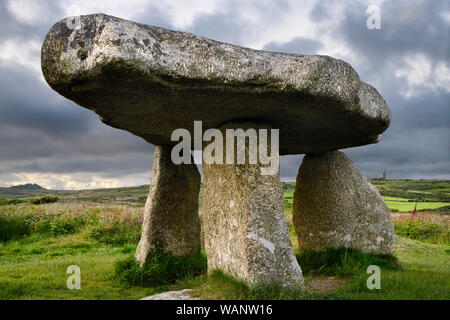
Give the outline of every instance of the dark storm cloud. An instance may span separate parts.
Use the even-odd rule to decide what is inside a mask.
[[[406,59],[410,54],[420,54],[426,57],[433,68],[440,62],[448,63],[449,53],[449,26],[441,13],[445,8],[446,1],[422,1],[386,1],[381,8],[382,30],[369,30],[366,26],[366,5],[350,2],[333,2],[345,6],[343,21],[334,29],[321,30],[344,44],[357,54],[358,61],[353,62],[350,57],[341,57],[353,64],[364,81],[374,84],[387,101],[392,111],[392,123],[379,144],[344,150],[360,168],[366,176],[372,177],[385,168],[391,178],[450,177],[449,144],[449,94],[447,90],[429,85],[418,85],[414,95],[406,97],[401,93],[408,88],[407,79],[395,76],[395,68],[409,68]],[[87,174],[79,179],[87,179],[94,175],[118,179],[129,174],[147,173],[151,168],[153,147],[141,139],[130,134],[104,125],[93,112],[82,108],[58,95],[33,71],[24,66],[0,64],[0,186],[14,179],[13,172],[26,173]],[[244,4],[240,1],[226,1],[212,14],[199,14],[184,30],[221,41],[242,45],[260,34],[260,22],[268,26],[284,19],[291,9],[287,1],[258,1],[254,0]],[[41,43],[52,24],[66,15],[57,1],[39,1],[49,21],[38,24],[21,23],[6,10],[6,1],[0,1],[0,44],[7,40],[16,40],[20,43],[35,41]],[[311,38],[297,37],[287,42],[270,42],[264,46],[264,50],[307,54],[313,54],[327,45]],[[132,17],[121,16],[138,22],[174,29],[171,25],[171,14],[155,8],[154,4],[150,3],[145,9]],[[294,180],[302,159],[301,155],[281,157],[281,176],[283,180]],[[331,17],[329,1],[320,1],[311,12],[311,20],[319,27]],[[252,15],[264,20],[257,22],[251,19]]]
[[[153,147],[140,138],[121,130],[114,129],[103,124],[93,112],[78,106],[54,92],[36,73],[25,66],[15,65],[0,65],[0,185],[4,186],[6,181],[14,180],[12,173],[45,173],[68,174],[84,172],[107,177],[118,177],[122,175],[146,172],[151,168]],[[54,22],[64,16],[54,1],[48,1],[46,5],[48,10],[53,11],[55,19],[38,27],[19,22],[7,11],[5,2],[0,2],[0,15],[2,27],[0,33],[0,41],[14,40],[23,43],[34,40],[42,42],[46,33]],[[152,18],[157,25],[161,22]]]
[[[91,124],[91,115],[80,108],[71,106],[71,103],[60,98],[50,90],[48,86],[41,81],[36,77],[30,77],[29,72],[18,72],[13,69],[1,67],[2,75],[0,79],[0,86],[3,93],[0,97],[0,125],[3,126],[21,127],[27,130],[33,130],[37,132],[53,135],[57,138],[86,131]]]
[[[366,28],[366,20],[369,14],[364,14],[366,9],[365,5],[358,3],[351,3],[346,7],[345,15],[339,31],[344,37],[347,43],[370,61],[371,65],[386,63],[386,59],[401,58],[408,53],[421,53],[430,57],[434,62],[447,59],[449,55],[448,36],[449,25],[444,19],[442,14],[448,6],[448,1],[420,1],[403,0],[384,2],[380,8],[381,12],[381,30],[373,30]]]
[[[366,176],[375,177],[377,172],[387,168],[389,178],[450,177],[450,160],[449,129],[450,125],[449,108],[450,95],[447,88],[438,88],[426,83],[410,88],[414,93],[408,98],[402,93],[409,85],[406,78],[396,76],[395,72],[396,68],[412,68],[404,63],[410,55],[419,54],[424,56],[433,68],[439,63],[448,63],[449,55],[449,24],[444,19],[442,13],[449,9],[446,1],[386,1],[381,7],[381,30],[371,30],[366,27],[367,5],[354,2],[350,3],[346,2],[343,20],[336,30],[322,30],[330,33],[335,39],[340,39],[355,52],[363,62],[354,67],[364,81],[375,85],[386,100],[391,109],[392,115],[391,127],[383,134],[382,141],[377,144],[343,150],[360,167]],[[317,21],[327,19],[331,16],[328,11],[330,7],[321,2],[311,11],[311,17]]]

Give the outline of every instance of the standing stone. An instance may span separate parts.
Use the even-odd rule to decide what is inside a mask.
[[[294,254],[284,214],[283,194],[279,176],[279,163],[278,161],[275,175],[261,175],[260,169],[263,165],[257,164],[230,164],[206,164],[204,155],[203,169],[205,190],[203,200],[203,219],[205,234],[205,247],[208,258],[208,270],[219,269],[245,281],[250,284],[263,284],[275,283],[290,287],[302,285],[303,280],[302,273]],[[240,124],[221,127],[225,142],[225,128],[257,128],[257,125],[248,125]],[[244,148],[248,156],[248,142]]]
[[[304,249],[322,250],[328,248],[346,247],[359,249],[364,252],[378,254],[393,254],[394,246],[394,230],[389,211],[378,190],[370,183],[366,179],[355,164],[343,152],[335,151],[329,153],[314,155],[306,155],[300,168],[297,178],[293,204],[293,222],[298,236],[299,248]]]
[[[189,256],[197,254],[200,249],[200,222],[198,214],[198,199],[201,179],[197,168],[193,161],[189,164],[175,165],[171,159],[171,146],[164,145],[155,147],[154,158],[149,195],[146,203],[142,231],[142,236],[136,252],[136,260],[140,262],[141,266],[146,263],[149,253],[158,250],[173,256]]]

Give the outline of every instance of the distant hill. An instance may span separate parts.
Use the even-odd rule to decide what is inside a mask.
[[[46,189],[37,184],[31,184],[30,183],[26,184],[20,185],[9,187],[9,189],[14,189],[19,190],[17,189],[32,190],[46,190]]]
[[[57,195],[62,200],[68,200],[98,202],[121,204],[126,204],[130,203],[135,204],[145,204],[146,199],[149,191],[149,185],[133,187],[112,188],[83,190],[52,190],[46,189],[36,184],[27,184],[8,187],[0,187],[0,200],[32,198],[48,194]]]
[[[55,193],[54,191],[46,189],[37,184],[27,183],[29,184],[18,185],[10,187],[0,187],[0,200],[8,199],[21,198],[28,198],[35,197],[51,193]]]

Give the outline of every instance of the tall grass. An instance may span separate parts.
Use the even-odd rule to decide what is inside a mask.
[[[369,265],[376,265],[382,268],[394,270],[401,268],[394,257],[389,255],[377,255],[364,253],[359,250],[347,248],[330,248],[323,251],[304,250],[297,255],[297,259],[304,273],[316,275],[321,274],[335,276],[350,276],[365,273]]]
[[[167,255],[161,252],[153,252],[149,257],[147,263],[141,268],[132,255],[126,260],[117,262],[115,268],[115,272],[118,279],[123,283],[130,285],[145,287],[149,287],[172,284],[176,281],[191,278],[206,273],[207,265],[206,257],[203,253],[190,257],[175,257]]]
[[[450,225],[447,216],[418,214],[416,215],[402,215],[394,219],[394,225],[396,234],[404,237],[425,242],[439,244],[450,244]]]
[[[67,204],[56,203],[52,204],[19,206],[5,206],[0,208],[0,241],[17,240],[28,236],[32,234],[38,234],[43,237],[50,236],[57,236],[70,234],[81,232],[88,238],[96,240],[100,242],[116,244],[133,243],[137,243],[140,237],[143,212],[143,208],[123,207],[107,207],[77,203],[78,204]]]

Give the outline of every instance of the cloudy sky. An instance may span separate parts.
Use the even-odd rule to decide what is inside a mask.
[[[353,66],[363,80],[375,86],[384,97],[392,110],[392,123],[379,144],[345,150],[346,154],[358,165],[366,176],[373,177],[386,167],[389,178],[450,179],[450,66],[449,62],[450,48],[450,7],[447,0],[421,1],[403,0],[389,1],[290,1],[160,0],[111,0],[107,1],[87,0],[40,0],[1,0],[0,5],[0,187],[26,183],[37,183],[47,188],[70,189],[140,185],[149,183],[154,147],[127,132],[111,128],[103,124],[93,112],[79,107],[51,90],[44,80],[40,68],[40,49],[46,33],[55,22],[69,15],[101,12],[142,23],[190,32],[222,41],[258,49],[305,54],[322,54],[345,60]],[[295,180],[302,156],[282,156],[281,173],[283,180]],[[366,11],[369,5],[376,5],[380,8],[381,30],[368,29],[366,21],[369,15]]]

